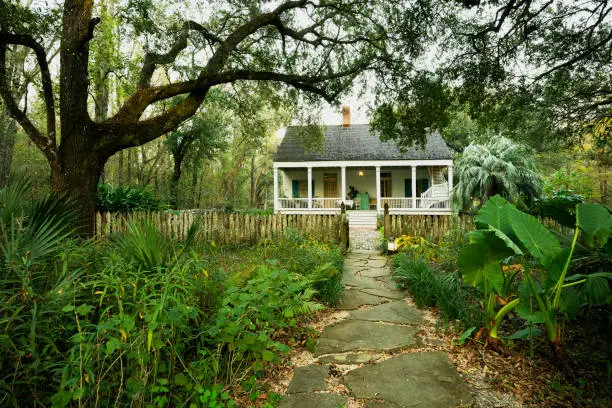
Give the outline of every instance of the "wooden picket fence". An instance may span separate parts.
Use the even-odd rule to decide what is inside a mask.
[[[403,235],[418,236],[432,242],[437,242],[453,229],[460,231],[468,231],[473,229],[473,217],[468,216],[430,215],[386,215],[384,219],[385,232],[385,236],[395,238]]]
[[[257,215],[233,213],[226,213],[214,211],[186,211],[131,212],[127,213],[98,213],[96,217],[95,234],[98,238],[127,231],[129,222],[134,220],[147,222],[155,226],[164,234],[175,239],[181,240],[186,238],[190,227],[197,221],[200,225],[197,237],[204,240],[213,241],[219,244],[252,244],[269,239],[277,239],[289,229],[294,229],[306,235],[323,242],[334,243],[339,243],[341,236],[341,221],[345,218],[341,215],[293,215],[285,214]]]
[[[384,216],[385,236],[396,238],[402,235],[419,236],[431,242],[437,242],[449,233],[453,231],[458,232],[468,232],[474,229],[474,217],[467,215],[456,216],[440,215],[389,215]],[[549,229],[564,235],[572,235],[574,231],[570,228],[564,226],[549,218],[539,218],[540,222]]]

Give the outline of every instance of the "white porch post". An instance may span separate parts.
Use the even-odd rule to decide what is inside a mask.
[[[308,167],[307,169],[308,179],[307,184],[308,182],[308,209],[312,209],[312,193],[313,195],[312,186],[312,167]]]
[[[273,204],[274,212],[278,211],[278,206],[279,208],[278,201],[279,192],[278,185],[278,168],[275,167],[273,170],[273,182],[274,184],[273,189],[274,199]]]
[[[448,167],[448,186],[449,196],[453,186],[453,167],[454,166],[450,165]]]
[[[341,202],[345,203],[346,199],[346,167],[342,165],[341,170]]]
[[[411,169],[411,180],[412,200],[412,208],[415,209],[417,208],[417,201],[416,180],[416,166],[412,166]]]
[[[381,180],[380,171],[380,166],[376,166],[376,187],[377,207],[377,212],[381,211],[381,197],[380,178]]]

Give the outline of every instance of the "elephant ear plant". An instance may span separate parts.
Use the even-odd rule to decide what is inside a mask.
[[[598,204],[579,204],[576,208],[576,224],[571,246],[564,248],[556,236],[539,222],[537,218],[522,212],[499,196],[495,196],[486,203],[476,216],[477,230],[471,232],[469,245],[462,250],[458,263],[465,283],[480,289],[484,297],[486,322],[483,328],[493,342],[501,342],[498,331],[503,319],[514,309],[528,327],[509,337],[518,338],[533,334],[538,324],[543,326],[548,341],[560,361],[567,361],[562,342],[561,330],[563,321],[573,317],[583,305],[610,303],[608,280],[612,278],[612,274],[605,272],[568,275],[573,252],[581,235],[586,245],[596,249],[610,248],[610,235],[612,228],[612,216],[606,207]]]

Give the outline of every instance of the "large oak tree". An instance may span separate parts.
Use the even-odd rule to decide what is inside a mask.
[[[293,89],[331,101],[347,88],[359,74],[367,70],[382,72],[385,65],[406,63],[419,54],[427,26],[425,22],[405,24],[406,19],[424,14],[431,2],[417,0],[394,3],[381,0],[347,0],[223,1],[196,3],[172,2],[167,9],[169,24],[165,27],[155,27],[150,18],[155,3],[148,0],[118,1],[125,19],[122,24],[132,25],[130,43],[121,43],[121,50],[142,49],[142,55],[126,53],[133,59],[124,64],[140,67],[133,89],[122,105],[102,121],[91,118],[90,43],[96,38],[96,28],[100,21],[94,0],[67,0],[60,6],[61,24],[56,31],[61,43],[58,62],[51,70],[44,44],[53,33],[32,33],[28,24],[20,24],[23,15],[36,16],[36,11],[24,9],[14,2],[4,2],[0,26],[0,93],[8,110],[50,163],[52,188],[70,192],[78,199],[83,213],[83,226],[92,231],[96,186],[104,165],[110,156],[123,149],[144,144],[172,131],[197,112],[212,87],[238,81],[275,81],[285,90]],[[14,98],[7,80],[6,52],[16,46],[30,48],[40,69],[40,88],[46,112],[46,120],[41,122],[31,117]],[[390,41],[408,37],[412,44],[399,47]],[[180,97],[180,102],[158,108],[165,100]],[[188,63],[192,65],[187,72],[196,74],[184,74],[179,67]]]

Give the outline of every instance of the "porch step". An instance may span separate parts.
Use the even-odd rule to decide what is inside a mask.
[[[376,229],[377,223],[377,211],[365,211],[355,210],[353,211],[347,211],[347,215],[349,222],[349,228],[361,228]]]

